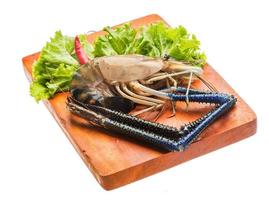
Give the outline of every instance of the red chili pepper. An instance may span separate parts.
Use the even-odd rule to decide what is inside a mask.
[[[75,39],[75,49],[76,55],[78,59],[80,64],[82,65],[85,64],[90,60],[85,52],[85,51],[82,46],[78,36],[76,36]]]

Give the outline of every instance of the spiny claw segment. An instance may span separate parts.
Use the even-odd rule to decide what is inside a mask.
[[[202,131],[215,121],[219,117],[229,110],[236,103],[236,99],[234,96],[222,93],[200,91],[198,90],[189,89],[188,97],[190,102],[211,103],[216,104],[216,107],[208,113],[195,121],[184,125],[178,129],[177,128],[148,121],[126,114],[106,108],[99,106],[88,104],[84,104],[71,97],[68,98],[67,105],[71,112],[84,118],[89,121],[94,123],[106,129],[114,131],[120,134],[129,136],[137,139],[157,146],[169,151],[182,151],[187,147],[201,135]],[[186,97],[186,88],[179,87],[175,89],[177,93],[167,93],[163,92],[167,97],[173,101],[185,101]]]

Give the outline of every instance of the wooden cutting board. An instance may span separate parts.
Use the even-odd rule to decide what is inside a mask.
[[[252,110],[244,101],[223,79],[211,66],[206,65],[204,69],[204,77],[208,80],[220,91],[229,93],[235,95],[238,99],[236,106],[228,113],[219,119],[208,128],[204,132],[199,140],[195,142],[187,149],[183,152],[164,152],[141,143],[136,142],[131,139],[119,137],[114,133],[109,133],[106,131],[92,127],[79,118],[72,115],[66,108],[66,98],[69,93],[62,93],[58,94],[53,98],[44,102],[46,106],[60,126],[96,179],[104,189],[109,190],[119,187],[151,175],[189,160],[205,154],[253,135],[256,131],[256,115]],[[199,117],[211,109],[211,107],[205,104],[191,104],[187,113],[184,103],[177,103],[177,113],[175,117],[170,118],[171,112],[169,108],[158,120],[158,122],[178,127],[183,123],[191,121]],[[154,14],[131,21],[133,27],[137,27],[159,21],[165,21],[159,16]],[[25,72],[29,80],[31,80],[32,65],[34,61],[38,59],[39,52],[22,58]],[[92,34],[88,36],[88,40],[92,43],[97,36],[105,33],[101,31]],[[193,87],[198,88],[206,88],[198,80]]]

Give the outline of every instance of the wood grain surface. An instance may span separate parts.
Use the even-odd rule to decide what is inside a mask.
[[[236,106],[228,113],[219,119],[206,129],[199,140],[190,145],[188,149],[183,152],[164,152],[147,145],[128,138],[122,138],[115,134],[91,126],[81,119],[71,114],[66,108],[66,98],[69,93],[59,93],[53,98],[44,102],[46,106],[60,126],[96,179],[104,189],[110,190],[138,180],[166,169],[205,154],[253,135],[256,131],[256,116],[254,112],[211,66],[206,65],[204,69],[204,77],[212,83],[220,91],[229,93],[235,95],[238,99]],[[158,122],[178,127],[183,123],[194,120],[201,116],[211,109],[210,105],[191,103],[187,113],[185,103],[181,102],[177,104],[177,111],[176,116],[170,118],[171,110],[167,109],[163,115],[158,120]],[[132,27],[137,27],[159,21],[165,21],[159,16],[154,14],[131,21]],[[39,53],[35,53],[22,59],[26,76],[31,80],[32,66],[33,62],[38,59]],[[101,31],[92,34],[88,36],[88,41],[93,42],[96,37],[105,33]],[[206,88],[198,80],[193,87],[197,88]]]

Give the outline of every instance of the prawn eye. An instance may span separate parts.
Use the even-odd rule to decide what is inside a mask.
[[[163,60],[166,61],[168,61],[170,57],[170,55],[166,54],[163,56]]]

